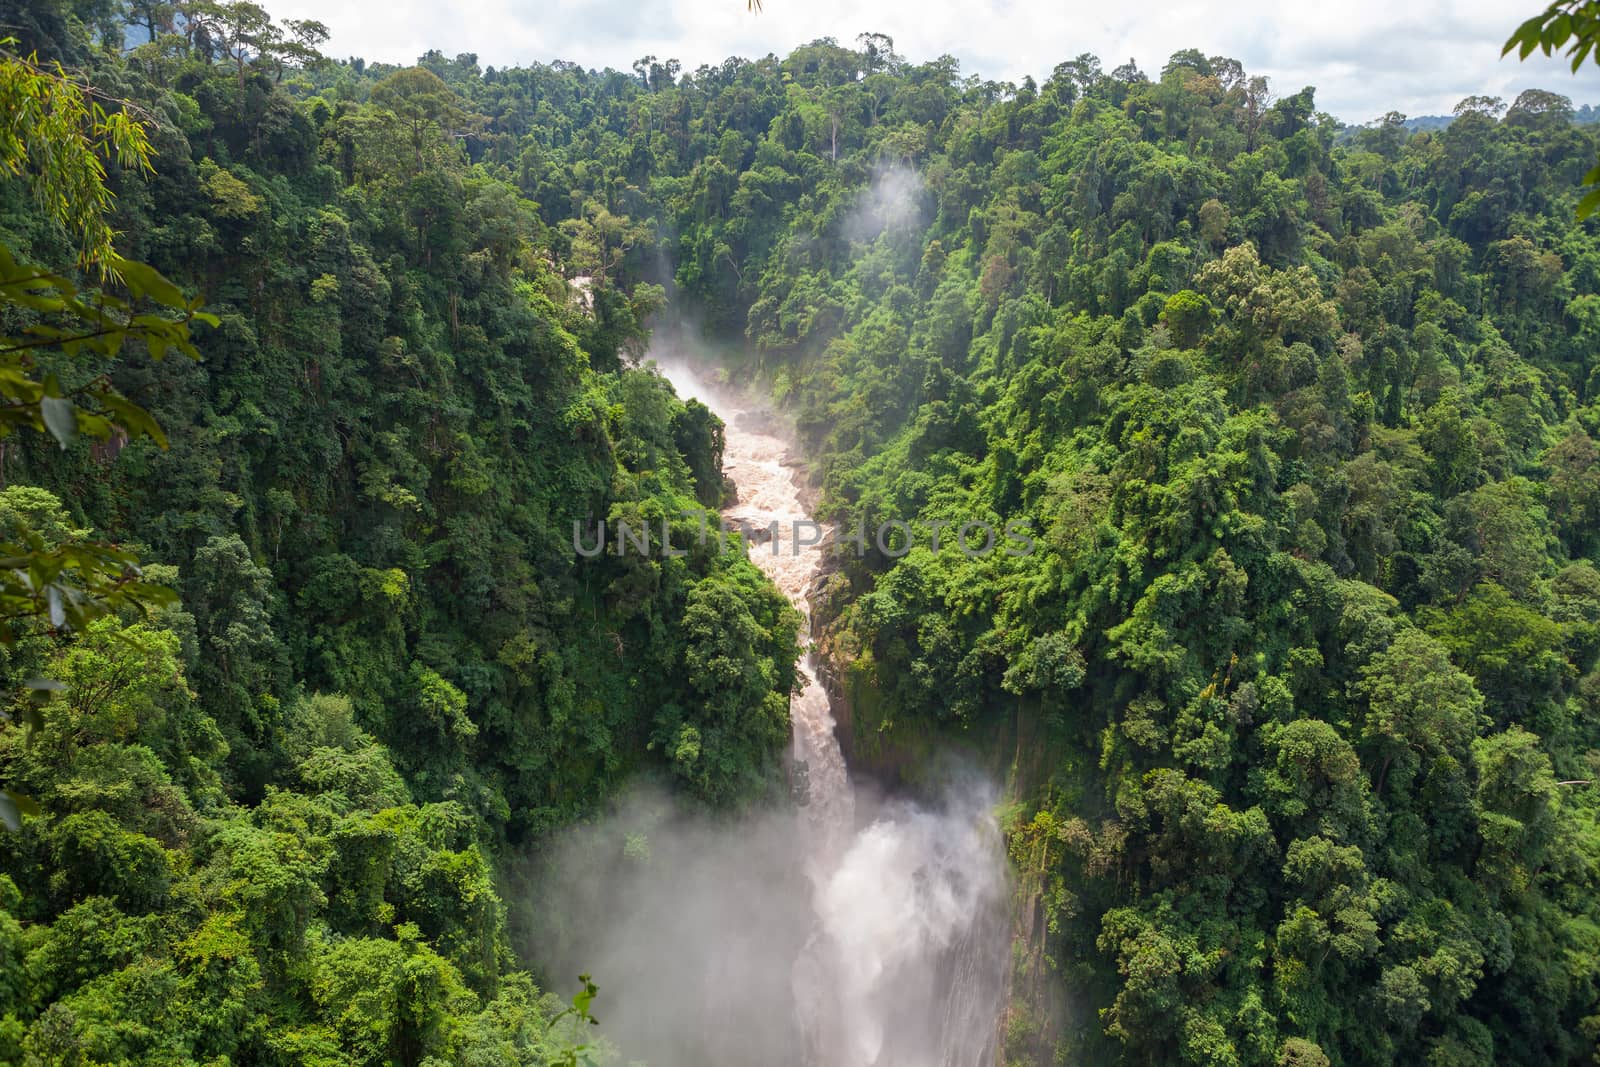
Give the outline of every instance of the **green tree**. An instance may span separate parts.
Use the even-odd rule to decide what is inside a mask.
[[[1502,56],[1517,51],[1519,59],[1525,60],[1537,50],[1550,57],[1559,52],[1569,59],[1575,75],[1590,57],[1600,64],[1600,52],[1595,51],[1600,39],[1600,4],[1592,0],[1554,0],[1544,11],[1520,24],[1502,48]],[[1600,187],[1586,193],[1577,205],[1577,217],[1587,218],[1600,204]],[[1589,186],[1600,185],[1600,163],[1584,174],[1583,183]]]

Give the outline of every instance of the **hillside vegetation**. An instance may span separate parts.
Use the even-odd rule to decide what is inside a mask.
[[[77,440],[64,454],[47,434],[6,438],[0,516],[7,541],[31,531],[51,547],[107,537],[130,549],[180,597],[144,619],[130,609],[61,636],[42,618],[0,652],[7,692],[38,676],[65,686],[28,731],[21,713],[0,731],[0,782],[43,808],[0,839],[0,1062],[23,1064],[489,1064],[561,1062],[570,1036],[511,948],[502,868],[640,773],[669,777],[705,804],[732,806],[778,792],[798,617],[750,563],[697,539],[705,504],[720,500],[720,426],[700,404],[683,405],[658,376],[621,368],[619,354],[640,344],[637,313],[657,297],[596,288],[591,313],[571,291],[572,250],[510,183],[470,162],[452,133],[402,74],[338,128],[361,131],[340,143],[319,107],[291,97],[270,52],[229,60],[243,8],[198,8],[190,39],[168,35],[124,57],[92,45],[71,4],[0,8],[42,66],[57,58],[146,118],[154,175],[111,173],[120,250],[203,296],[218,325],[194,330],[204,360],[152,359],[133,344],[113,363],[57,359],[67,385],[104,370],[166,429],[168,449],[149,439]],[[0,231],[17,258],[70,268],[76,246],[18,181],[0,186]],[[579,557],[572,524],[608,518],[671,528],[684,556]],[[34,312],[6,307],[19,329]],[[545,979],[568,991],[574,974]]]
[[[1179,52],[1155,75],[1082,56],[1019,86],[964,77],[950,58],[911,64],[881,35],[691,71],[649,56],[627,73],[555,65],[496,70],[431,53],[405,70],[247,45],[241,5],[202,5],[123,57],[94,44],[93,11],[61,2],[0,11],[22,40],[153,114],[154,178],[113,175],[123,250],[205,296],[222,324],[196,333],[204,361],[119,359],[115,379],[167,427],[171,449],[7,440],[0,521],[129,541],[182,596],[148,620],[106,619],[64,641],[41,631],[6,650],[8,676],[66,680],[34,737],[0,732],[0,769],[46,811],[0,845],[0,1058],[20,1062],[543,1063],[550,1014],[510,945],[495,864],[590,810],[637,773],[663,774],[711,805],[752,803],[773,790],[798,620],[753,568],[733,554],[582,559],[570,544],[573,519],[666,518],[693,545],[691,510],[720,500],[716,422],[636,368],[649,313],[688,319],[797,418],[829,521],[870,531],[865,553],[843,556],[821,606],[861,755],[1028,738],[1006,829],[1018,885],[1016,970],[1003,1039],[1006,1063],[1589,1063],[1600,1047],[1600,671],[1600,223],[1573,218],[1596,136],[1555,93],[1466,101],[1448,128],[1411,132],[1397,114],[1347,137],[1307,90],[1277,93],[1229,59]],[[73,252],[13,184],[0,189],[0,227],[17,253],[61,267]],[[968,558],[949,544],[961,524],[1029,520],[1035,551]],[[886,520],[913,524],[916,543],[872,544]]]
[[[490,121],[478,136],[486,166],[504,165],[580,249],[599,246],[637,278],[669,265],[678,299],[710,335],[746,344],[775,397],[798,413],[821,480],[825,515],[869,531],[868,552],[845,556],[826,605],[859,748],[925,744],[930,733],[987,740],[1020,730],[1049,753],[1030,776],[1009,832],[1022,886],[1018,997],[1007,1021],[1008,1062],[1582,1063],[1599,1039],[1595,890],[1600,490],[1600,243],[1572,214],[1593,131],[1545,92],[1466,102],[1448,130],[1411,135],[1395,115],[1343,142],[1309,89],[1276,95],[1237,64],[1197,53],[1176,54],[1156,77],[1128,67],[1105,73],[1091,56],[1062,64],[1043,86],[962,79],[951,60],[912,64],[874,36],[854,50],[821,41],[783,59],[729,63],[684,75],[674,65],[642,60],[633,79],[560,68],[478,72],[469,58],[423,60]],[[1023,518],[1037,531],[1037,551],[970,558],[950,548],[960,523]],[[913,522],[918,543],[878,550],[869,532],[889,519]],[[357,94],[345,70],[322,97]]]

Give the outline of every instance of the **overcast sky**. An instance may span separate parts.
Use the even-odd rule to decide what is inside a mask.
[[[1499,49],[1515,25],[1544,6],[1545,0],[1499,3],[1488,0],[1344,0],[1334,3],[1285,3],[1281,0],[1178,3],[1165,0],[1086,3],[1039,0],[766,0],[762,15],[749,14],[741,0],[419,0],[264,0],[278,17],[320,17],[334,33],[327,49],[331,54],[408,64],[430,47],[450,55],[473,51],[486,66],[566,59],[590,67],[626,70],[642,55],[679,58],[687,70],[728,57],[779,54],[825,35],[850,44],[862,31],[885,32],[908,59],[921,62],[948,52],[960,59],[963,73],[1016,82],[1029,73],[1042,82],[1056,64],[1086,51],[1099,55],[1108,70],[1132,57],[1147,74],[1156,75],[1171,53],[1189,47],[1240,59],[1250,73],[1269,75],[1274,93],[1289,94],[1314,84],[1319,108],[1350,122],[1365,122],[1393,108],[1411,115],[1447,113],[1462,96],[1481,92],[1511,99],[1525,87],[1547,88],[1570,96],[1576,105],[1600,102],[1600,66],[1574,77],[1560,61],[1499,59]]]

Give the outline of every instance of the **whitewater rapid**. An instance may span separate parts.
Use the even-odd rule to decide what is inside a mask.
[[[976,782],[949,789],[937,810],[904,801],[872,804],[871,818],[858,818],[858,795],[838,742],[829,697],[807,652],[799,665],[803,686],[791,699],[793,754],[805,786],[798,841],[812,912],[802,947],[790,968],[794,1032],[802,1046],[796,1059],[810,1067],[986,1067],[993,1063],[1007,945],[1004,920],[1005,860],[993,814],[994,791]],[[803,502],[798,473],[788,461],[790,447],[774,416],[736,391],[711,387],[704,377],[681,365],[661,368],[680,396],[698,398],[725,422],[724,473],[735,485],[736,501],[723,511],[727,525],[774,531],[770,541],[750,540],[749,555],[803,614],[809,636],[811,590],[823,569],[828,536],[819,537]]]
[[[680,395],[698,398],[722,418],[725,425],[723,473],[735,486],[736,500],[721,513],[728,527],[772,532],[769,541],[750,545],[750,556],[802,615],[801,648],[806,649],[810,641],[810,592],[823,567],[823,547],[832,531],[828,526],[813,523],[802,501],[796,472],[786,461],[789,445],[775,432],[770,415],[739,406],[725,394],[715,394],[688,370],[676,368],[666,375]],[[804,855],[813,880],[820,879],[837,864],[853,819],[855,803],[828,696],[818,677],[808,650],[797,665],[803,686],[791,699],[793,754],[806,782],[805,824],[809,838]]]

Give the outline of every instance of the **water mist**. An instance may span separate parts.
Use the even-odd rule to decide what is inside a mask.
[[[557,853],[547,885],[567,914],[547,942],[555,974],[587,968],[602,982],[602,1030],[627,1061],[644,1061],[655,1067],[743,1067],[754,1064],[802,1067],[985,1067],[993,1061],[1006,951],[1005,860],[992,814],[994,790],[980,781],[952,784],[935,807],[884,797],[852,781],[836,739],[829,700],[808,662],[801,664],[804,687],[790,702],[795,761],[806,769],[802,804],[721,824],[687,815],[660,793],[635,793],[603,827],[574,835]],[[663,371],[681,396],[701,399],[726,422],[725,471],[737,487],[738,502],[724,512],[728,522],[778,530],[773,542],[752,546],[751,557],[808,617],[807,593],[822,564],[821,548],[789,540],[806,516],[794,471],[784,461],[788,445],[765,414],[674,363]]]

